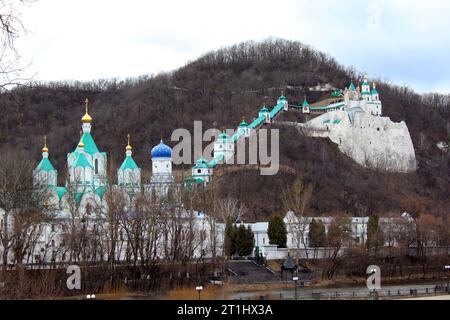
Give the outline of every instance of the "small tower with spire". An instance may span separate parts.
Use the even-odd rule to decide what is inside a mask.
[[[365,75],[361,87],[361,93],[363,100],[368,101],[368,102],[372,101],[372,97],[371,92],[370,85],[368,81],[368,77],[369,76]]]
[[[149,184],[145,186],[146,192],[154,193],[158,197],[165,197],[168,193],[169,189],[173,186],[175,180],[172,174],[172,149],[164,143],[162,139],[161,139],[160,143],[154,147],[152,149],[150,153],[152,162],[152,175],[150,179]]]
[[[281,96],[278,98],[277,103],[278,104],[283,104],[283,109],[284,111],[288,111],[288,102],[285,96],[284,95],[284,91],[281,91]]]
[[[214,144],[213,149],[214,147],[214,158],[219,159],[217,158],[222,157],[222,161],[219,162],[224,163],[225,163],[234,156],[234,144],[229,136],[224,129],[223,131],[218,137]]]
[[[245,120],[245,117],[242,117],[242,121],[239,126],[239,129],[243,130],[244,134],[244,136],[248,138],[250,135],[250,129],[248,124]]]
[[[128,142],[126,147],[125,158],[118,170],[118,185],[129,195],[131,200],[141,189],[141,168],[138,167],[132,156],[131,137],[129,133],[127,136]]]
[[[41,186],[50,187],[57,187],[57,170],[53,166],[49,159],[49,149],[47,146],[47,138],[48,137],[44,136],[44,145],[42,149],[42,158],[38,165],[33,171],[33,182],[35,187],[43,187]]]
[[[85,113],[81,119],[82,125],[81,136],[79,142],[73,152],[69,153],[67,156],[67,161],[69,174],[69,178],[65,186],[76,186],[77,191],[83,194],[87,192],[95,192],[101,197],[107,183],[106,174],[107,160],[107,156],[105,152],[100,152],[91,134],[92,126],[92,118],[89,114],[89,100],[86,98],[84,102]]]
[[[303,114],[310,114],[310,106],[306,98],[306,97],[305,95],[302,107],[302,110]]]

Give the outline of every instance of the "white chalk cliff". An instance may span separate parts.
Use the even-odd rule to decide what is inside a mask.
[[[417,167],[414,148],[408,128],[405,122],[395,123],[387,117],[376,116],[364,111],[360,108],[353,108],[342,111],[335,111],[324,114],[308,122],[305,127],[307,135],[318,137],[327,137],[339,146],[340,150],[359,164],[365,167],[390,172],[400,172],[404,173],[416,171]]]

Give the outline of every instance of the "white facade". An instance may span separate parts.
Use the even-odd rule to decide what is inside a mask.
[[[231,140],[229,136],[224,132],[223,132],[214,143],[213,148],[214,154],[214,158],[224,157],[223,158],[223,162],[225,163],[229,160],[234,156],[234,144]]]
[[[168,193],[170,189],[174,182],[174,178],[172,174],[172,150],[161,140],[160,144],[154,147],[151,152],[152,160],[152,175],[149,182],[145,187],[146,192],[154,193],[158,197],[165,197]]]

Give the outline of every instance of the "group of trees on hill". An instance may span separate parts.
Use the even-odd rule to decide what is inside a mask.
[[[47,135],[51,160],[60,172],[64,171],[67,153],[74,149],[78,141],[84,98],[90,99],[90,113],[93,117],[93,135],[101,151],[107,151],[110,165],[113,169],[122,162],[125,153],[126,135],[131,132],[134,158],[143,169],[144,180],[150,175],[150,150],[163,137],[167,142],[175,128],[185,128],[192,131],[194,120],[203,120],[203,128],[235,128],[245,115],[247,121],[251,121],[262,104],[273,105],[282,90],[291,103],[300,103],[305,95],[311,102],[321,98],[325,94],[307,89],[320,83],[329,83],[336,87],[342,88],[361,78],[361,74],[352,69],[343,67],[330,57],[298,42],[281,40],[268,40],[260,43],[248,42],[209,53],[173,72],[119,81],[115,79],[86,83],[35,83],[0,94],[3,116],[0,120],[0,148],[25,150],[37,163],[40,157],[43,135]],[[450,191],[450,154],[437,148],[437,142],[447,140],[450,134],[450,114],[449,97],[437,94],[419,95],[410,89],[378,81],[378,87],[384,107],[384,114],[396,121],[405,121],[409,128],[417,154],[419,169],[415,174],[391,174],[364,169],[340,153],[336,146],[330,141],[305,137],[293,128],[281,128],[280,147],[281,172],[275,177],[261,177],[258,170],[244,166],[237,171],[220,168],[222,191],[244,203],[247,208],[246,218],[252,220],[265,219],[273,213],[283,214],[280,191],[301,175],[305,182],[314,184],[314,191],[308,211],[317,213],[332,212],[343,212],[354,215],[364,215],[402,210],[402,198],[424,197],[430,212],[437,215],[448,214]],[[188,174],[190,166],[174,167]],[[60,184],[65,180],[61,174]]]

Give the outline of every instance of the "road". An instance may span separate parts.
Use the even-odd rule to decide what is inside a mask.
[[[369,290],[365,287],[328,288],[309,288],[297,288],[297,295],[298,299],[312,299],[320,294],[320,299],[367,299],[369,296]],[[445,293],[439,291],[435,294],[436,285],[447,286],[447,282],[434,282],[436,283],[397,285],[382,286],[382,290],[378,291],[380,298],[388,298],[390,299],[411,297],[411,289],[417,290],[417,295],[430,295],[432,298],[438,295],[441,296]],[[294,284],[292,284],[293,290],[274,290],[270,292],[266,291],[240,292],[231,294],[230,299],[244,300],[249,299],[259,299],[262,297],[272,299],[294,299],[295,293]]]

